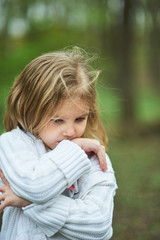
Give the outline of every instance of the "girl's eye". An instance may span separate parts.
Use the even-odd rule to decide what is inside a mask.
[[[83,117],[79,117],[81,118],[77,118],[76,121],[77,122],[81,122],[85,120],[87,118]]]
[[[61,119],[57,119],[53,121],[56,123],[63,123],[63,120]]]
[[[59,123],[63,123],[63,120],[61,119],[51,119],[51,122],[61,124]]]

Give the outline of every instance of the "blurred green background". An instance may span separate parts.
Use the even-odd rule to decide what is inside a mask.
[[[78,46],[99,56],[92,64],[97,68],[102,70],[97,87],[99,107],[103,123],[108,133],[109,143],[108,153],[112,161],[119,188],[116,195],[113,224],[114,230],[113,240],[160,240],[160,216],[159,212],[160,198],[160,118],[160,29],[160,0],[78,0],[42,0],[0,0],[0,133],[4,132],[3,121],[5,109],[5,99],[13,82],[26,65],[34,58],[46,52],[62,49],[69,46]]]

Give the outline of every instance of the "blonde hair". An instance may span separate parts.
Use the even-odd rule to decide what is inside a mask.
[[[62,51],[45,54],[33,60],[27,65],[13,85],[7,99],[7,105],[6,114],[4,120],[6,131],[10,131],[18,126],[25,131],[29,131],[36,136],[37,132],[44,126],[58,104],[69,97],[74,101],[75,96],[86,100],[89,105],[90,109],[87,125],[85,130],[84,137],[94,138],[100,141],[102,144],[107,145],[107,138],[103,127],[99,119],[97,105],[95,85],[95,81],[98,76],[98,72],[92,70],[92,69],[88,62],[88,59],[85,52],[76,47],[71,50]]]

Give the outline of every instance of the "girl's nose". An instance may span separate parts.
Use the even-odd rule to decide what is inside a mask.
[[[74,126],[70,126],[66,127],[66,128],[63,133],[64,136],[67,137],[72,138],[70,137],[75,137],[75,130]]]

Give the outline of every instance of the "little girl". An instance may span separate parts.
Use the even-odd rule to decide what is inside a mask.
[[[0,211],[4,210],[2,222],[1,235],[1,240],[51,240],[53,239],[92,240],[111,239],[112,233],[113,198],[117,187],[113,169],[104,147],[107,143],[106,135],[98,117],[96,94],[94,83],[98,74],[92,70],[82,52],[77,48],[72,48],[74,49],[61,52],[56,52],[45,54],[37,58],[27,65],[15,82],[8,96],[5,123],[6,132],[0,136],[0,168],[2,169],[0,175],[2,179],[0,189],[1,194],[0,199],[1,203],[0,207]]]

